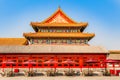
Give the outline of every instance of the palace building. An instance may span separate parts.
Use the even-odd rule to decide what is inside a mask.
[[[50,17],[41,22],[31,22],[30,24],[34,30],[36,32],[23,33],[24,38],[0,38],[0,65],[1,69],[2,67],[6,68],[11,67],[11,66],[10,64],[3,64],[1,63],[7,60],[12,60],[17,64],[12,65],[13,68],[26,68],[30,66],[26,64],[21,64],[24,62],[29,61],[27,60],[32,60],[36,62],[36,64],[32,65],[33,67],[38,68],[49,68],[53,67],[62,68],[69,68],[67,67],[76,68],[84,68],[88,67],[87,63],[84,62],[87,60],[96,60],[100,62],[100,63],[91,64],[90,66],[94,68],[101,68],[105,66],[103,65],[101,65],[104,60],[106,60],[110,53],[108,50],[100,46],[91,46],[89,43],[89,41],[96,35],[93,33],[85,33],[84,31],[86,27],[87,29],[88,23],[84,22],[77,22],[73,20],[64,13],[61,9],[62,8],[58,8]],[[68,59],[75,62],[74,63],[69,65],[61,62],[68,60]],[[55,63],[45,64],[43,63],[50,60],[53,60],[58,62],[57,64]]]

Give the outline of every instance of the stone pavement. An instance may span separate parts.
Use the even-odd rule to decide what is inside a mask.
[[[115,77],[111,76],[113,77],[106,77],[100,76],[102,77],[95,77],[97,76],[93,77],[95,76],[91,77],[80,77],[82,76],[72,77],[63,76],[51,77],[44,76],[41,76],[37,77],[1,77],[0,80],[120,80],[120,76]]]

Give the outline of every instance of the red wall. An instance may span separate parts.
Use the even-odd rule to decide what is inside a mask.
[[[67,67],[76,68],[80,68],[93,67],[95,68],[104,67],[101,63],[105,60],[107,55],[103,53],[93,53],[95,54],[91,53],[42,53],[44,54],[40,53],[7,53],[9,54],[5,53],[4,54],[0,54],[0,67],[4,67],[5,68],[9,67],[22,68],[28,67],[30,66],[38,68],[44,68],[49,67],[49,68],[53,67],[62,68],[69,68]],[[85,63],[86,60],[90,60],[88,59],[92,59],[100,61],[100,63],[91,64],[87,65],[89,64]],[[35,65],[27,65],[22,63],[27,61],[28,60],[32,60],[38,63]],[[58,62],[58,64],[44,64],[44,62],[49,60],[52,59]],[[69,64],[71,65],[61,63],[66,60],[69,59],[75,62],[75,64]],[[5,60],[12,60],[17,64],[2,64],[3,61],[7,61]]]

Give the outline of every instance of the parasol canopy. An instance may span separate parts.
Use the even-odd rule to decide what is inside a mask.
[[[75,64],[77,62],[70,60],[72,59],[68,59],[64,61],[61,63],[68,64]]]
[[[13,64],[17,63],[12,60],[7,60],[2,62],[4,64]]]
[[[105,63],[116,63],[120,62],[120,60],[108,59],[103,62]]]
[[[25,64],[35,64],[37,63],[33,60],[29,60],[25,62],[22,63]]]
[[[37,64],[37,62],[33,60],[29,60],[25,62],[22,63],[24,64],[28,64],[29,66],[29,70],[30,72],[30,67],[32,67],[32,65]]]
[[[46,64],[57,64],[58,62],[52,59],[49,60],[44,62]]]
[[[84,62],[88,63],[98,63],[99,61],[91,59]]]
[[[3,61],[2,64],[4,64],[11,65],[13,69],[13,63],[14,64],[15,64],[17,63],[12,60],[5,60],[7,61]],[[3,68],[3,73],[4,71],[4,66]]]

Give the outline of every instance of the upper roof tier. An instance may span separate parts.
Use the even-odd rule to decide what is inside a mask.
[[[37,29],[37,27],[81,27],[85,28],[81,31],[83,31],[88,24],[89,23],[78,22],[80,23],[76,22],[69,17],[62,11],[60,7],[55,11],[57,12],[54,13],[49,17],[45,20],[41,22],[31,22],[31,26],[33,27],[35,31],[39,31]]]

